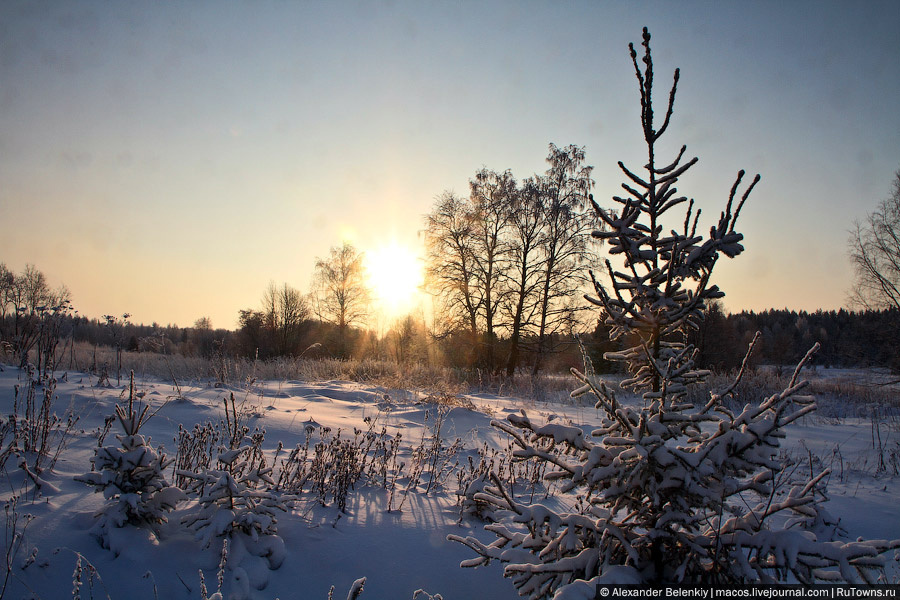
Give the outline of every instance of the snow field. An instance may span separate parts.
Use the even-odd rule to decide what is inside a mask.
[[[150,378],[135,382],[141,404],[149,404],[151,417],[140,432],[154,448],[161,445],[170,459],[176,455],[175,438],[179,427],[226,419],[223,400],[232,393],[249,429],[265,429],[264,451],[271,467],[280,441],[283,446],[274,467],[296,446],[326,441],[340,430],[344,439],[368,430],[385,431],[384,443],[400,438],[393,486],[360,478],[347,495],[344,513],[328,495],[324,507],[307,487],[282,511],[275,511],[277,535],[285,546],[266,555],[248,539],[231,545],[224,597],[257,599],[326,598],[331,585],[341,598],[360,577],[367,577],[362,598],[410,598],[418,588],[448,598],[517,598],[515,590],[498,566],[460,570],[459,563],[474,557],[463,545],[446,541],[448,533],[491,541],[478,520],[459,518],[457,472],[486,445],[499,461],[507,445],[504,434],[489,424],[525,408],[533,422],[576,425],[588,432],[600,422],[597,412],[582,405],[545,404],[519,399],[475,394],[457,399],[458,406],[439,405],[421,393],[383,389],[344,381],[309,383],[299,381],[261,382],[248,389],[182,385],[180,398],[172,385]],[[89,472],[105,419],[127,398],[127,386],[101,389],[90,375],[70,373],[57,383],[53,408],[59,414],[69,411],[80,418],[53,470],[43,472],[44,493],[36,496],[32,480],[16,467],[15,456],[6,460],[0,502],[17,496],[18,531],[30,513],[23,543],[16,546],[7,517],[6,554],[14,553],[6,597],[65,598],[73,594],[73,572],[81,561],[82,597],[132,598],[155,598],[184,599],[201,597],[198,571],[202,569],[210,594],[216,590],[222,540],[212,535],[208,548],[181,520],[197,510],[196,496],[178,505],[155,535],[149,529],[130,526],[109,529],[111,550],[102,548],[92,530],[105,499],[75,477]],[[900,478],[877,470],[873,456],[871,423],[866,418],[847,418],[839,421],[810,418],[789,428],[784,451],[831,468],[828,510],[839,518],[849,538],[900,538]],[[426,464],[418,481],[411,484],[417,449],[429,447],[438,415],[442,415],[438,459],[442,475],[430,487]],[[14,386],[27,386],[27,375],[11,367],[0,373],[0,414],[13,414]],[[560,494],[544,500],[539,489],[536,499],[551,505],[572,504],[572,499]],[[897,429],[884,426],[882,444],[897,442]],[[121,431],[114,423],[103,444],[114,445]],[[172,467],[165,472],[170,484],[175,480]],[[515,490],[528,498],[527,485]]]

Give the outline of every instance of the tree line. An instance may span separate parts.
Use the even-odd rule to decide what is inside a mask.
[[[473,346],[469,329],[457,329],[436,336],[421,313],[401,317],[380,336],[365,328],[346,310],[342,329],[339,306],[331,318],[311,297],[288,285],[271,283],[263,292],[259,307],[240,310],[238,329],[214,328],[209,318],[202,317],[189,326],[131,323],[128,315],[89,318],[74,311],[66,287],[51,288],[42,272],[30,265],[17,275],[0,263],[0,352],[22,366],[30,360],[39,368],[52,368],[54,352],[66,369],[72,364],[67,343],[79,342],[131,351],[147,351],[211,358],[219,355],[269,359],[285,356],[316,358],[338,355],[343,346],[345,358],[374,359],[457,367],[478,366],[471,362],[486,346]],[[722,372],[737,369],[755,332],[762,332],[752,358],[753,364],[788,365],[797,363],[814,341],[822,344],[814,363],[824,367],[880,367],[900,371],[895,341],[900,323],[899,308],[818,311],[812,312],[783,309],[726,313],[720,303],[712,303],[704,310],[704,318],[687,340],[698,348],[697,367]],[[611,328],[602,315],[579,336],[596,372],[612,372],[621,368],[603,357],[606,352],[620,352],[629,343],[627,338],[610,341]],[[557,351],[545,355],[545,369],[554,372],[583,364],[580,347],[569,332],[562,330],[549,333],[544,345]],[[516,347],[510,329],[496,328],[493,343],[494,356],[508,359]],[[536,340],[525,337],[518,350],[525,363],[535,359]]]
[[[451,331],[437,336],[420,310],[397,319],[379,334],[365,326],[369,299],[359,268],[361,256],[352,246],[344,244],[316,263],[331,263],[331,268],[317,270],[311,293],[304,293],[288,284],[271,282],[262,292],[258,306],[238,310],[238,326],[233,329],[215,327],[209,317],[198,318],[191,326],[133,323],[129,313],[88,317],[74,310],[66,287],[51,288],[44,274],[31,264],[20,273],[13,273],[0,262],[0,360],[24,367],[31,362],[44,372],[59,368],[91,369],[97,365],[79,364],[74,347],[76,343],[113,348],[120,352],[148,352],[208,358],[231,356],[267,360],[283,357],[376,359],[408,364],[460,367],[481,367],[472,363],[468,334]],[[566,332],[553,332],[547,336],[546,346],[557,350],[547,358],[547,369],[556,370],[582,364],[578,346]],[[494,346],[498,356],[510,352],[510,338],[497,335]]]
[[[707,366],[718,370],[738,368],[740,359],[724,349],[731,340],[739,341],[737,349],[745,348],[756,331],[762,332],[761,344],[756,360],[762,363],[780,365],[796,364],[814,342],[821,344],[813,363],[826,367],[882,367],[900,371],[900,361],[896,349],[900,308],[851,310],[844,309],[812,312],[783,309],[758,312],[747,311],[725,315],[718,306],[707,310],[708,316],[698,333],[701,361]]]
[[[751,358],[751,365],[793,365],[798,363],[814,343],[822,345],[812,360],[812,364],[824,367],[863,368],[878,367],[900,372],[900,358],[897,354],[895,342],[900,321],[900,308],[850,310],[844,309],[812,312],[783,309],[772,309],[760,312],[748,311],[726,314],[719,303],[713,303],[704,309],[704,319],[688,335],[688,342],[698,349],[696,360],[697,367],[725,373],[738,369],[756,332],[762,334]],[[599,372],[613,372],[618,368],[602,356],[607,352],[620,352],[629,342],[609,341],[611,329],[601,317],[587,344],[595,369]]]

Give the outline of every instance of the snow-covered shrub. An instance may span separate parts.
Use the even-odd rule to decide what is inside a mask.
[[[340,511],[345,511],[350,494],[360,482],[365,485],[382,487],[389,492],[388,510],[401,510],[410,493],[422,486],[426,494],[444,485],[456,467],[454,460],[461,446],[461,439],[445,445],[441,431],[448,409],[441,404],[437,409],[437,417],[431,418],[431,411],[426,411],[426,424],[418,444],[409,448],[410,460],[406,462],[400,461],[403,437],[401,431],[389,436],[386,426],[377,427],[377,418],[365,417],[366,430],[354,428],[352,437],[341,429],[333,430],[329,427],[322,427],[313,422],[306,425],[306,440],[292,449],[278,464],[275,489],[300,495],[305,491],[314,494],[317,502],[325,506],[332,502]],[[314,433],[319,430],[319,441],[311,445]],[[400,502],[393,504],[399,490]]]
[[[473,519],[485,521],[495,521],[493,514],[493,508],[489,503],[479,500],[478,497],[489,483],[491,474],[502,468],[504,457],[500,456],[498,451],[485,444],[478,451],[479,461],[475,461],[473,456],[469,455],[462,467],[457,470],[457,478],[458,488],[456,494],[458,498],[460,521],[464,519]]]
[[[316,496],[316,500],[325,507],[331,500],[341,511],[345,510],[349,494],[359,480],[364,479],[365,483],[392,491],[405,465],[398,462],[402,438],[401,432],[391,437],[384,426],[376,433],[377,418],[366,417],[367,431],[354,428],[352,438],[342,436],[342,429],[333,430],[329,427],[320,428],[320,440],[310,449],[311,436],[319,426],[311,424],[306,427],[306,442],[296,447],[282,463],[277,481],[279,489],[285,489],[300,494],[305,488]]]
[[[225,420],[214,423],[196,424],[189,430],[180,424],[175,440],[176,451],[174,468],[176,486],[185,487],[188,480],[178,472],[199,472],[211,467],[220,447],[225,446],[232,449],[237,448],[251,430],[244,422],[247,416],[246,412],[238,409],[233,392],[229,397],[223,399]]]
[[[187,486],[189,479],[178,472],[196,473],[208,469],[213,465],[221,446],[230,444],[231,435],[228,430],[226,423],[221,421],[217,423],[209,422],[202,424],[196,424],[190,429],[185,428],[183,424],[179,424],[179,428],[175,440],[176,451],[174,465],[176,486],[183,487]]]
[[[424,485],[424,494],[428,494],[433,490],[444,487],[448,479],[458,467],[458,463],[455,459],[462,446],[461,438],[456,438],[450,445],[445,445],[442,430],[447,415],[451,409],[445,404],[438,404],[434,413],[427,409],[424,414],[424,425],[419,443],[410,449],[410,458],[408,463],[401,463],[399,471],[406,467],[406,484],[402,490],[402,496],[396,510],[401,511],[410,493],[419,489],[420,484]],[[391,489],[388,507],[391,511],[395,491]]]
[[[101,589],[106,600],[111,600],[110,596],[105,584],[96,567],[81,553],[69,550],[76,555],[76,560],[72,576],[72,600],[80,600],[84,597],[92,599],[97,598],[101,598],[100,593]],[[57,548],[54,554],[63,549]]]
[[[5,464],[9,457],[13,455],[18,445],[18,441],[16,437],[16,415],[11,415],[7,420],[0,416],[0,470],[4,469]]]
[[[311,427],[308,427],[304,444],[297,444],[280,463],[275,487],[275,491],[284,491],[296,494],[300,494],[309,477],[309,467],[308,460]],[[279,444],[278,453],[284,448]]]
[[[174,509],[179,501],[185,499],[184,492],[165,481],[164,470],[173,462],[159,450],[152,447],[149,440],[140,434],[140,429],[147,420],[148,404],[137,411],[134,405],[134,377],[132,371],[129,398],[126,406],[117,405],[114,411],[124,433],[116,436],[121,446],[107,446],[96,449],[92,461],[92,471],[75,477],[79,481],[94,487],[96,492],[102,492],[107,501],[97,514],[97,521],[93,530],[104,547],[110,548],[110,528],[119,528],[127,524],[153,526],[167,521],[166,513]]]
[[[261,447],[264,440],[264,432],[257,430],[233,448],[221,447],[216,458],[216,468],[202,469],[198,472],[177,471],[188,482],[186,489],[197,496],[197,506],[182,518],[182,523],[195,532],[197,539],[207,548],[215,539],[228,538],[231,552],[229,564],[234,575],[247,554],[266,559],[269,570],[279,568],[285,557],[284,541],[277,535],[277,511],[286,512],[287,507],[283,499],[271,489],[276,485],[271,476],[272,468],[268,466]]]
[[[373,432],[374,422],[370,419],[369,431],[365,433],[355,428],[353,438],[343,438],[340,429],[333,431],[328,427],[321,428],[319,441],[310,449],[311,439],[317,425],[307,425],[305,443],[297,446],[281,462],[274,489],[289,491],[296,494],[302,494],[305,487],[316,496],[316,501],[324,506],[328,505],[329,497],[340,511],[345,511],[349,494],[370,463],[372,450],[379,436]],[[386,436],[386,429],[382,430],[381,437]]]
[[[316,493],[317,499],[323,506],[327,505],[329,495],[340,511],[345,511],[349,493],[358,480],[362,473],[361,467],[362,463],[359,443],[354,440],[341,438],[340,428],[332,436],[330,428],[326,427],[322,429],[323,439],[314,446],[310,475],[312,491]]]
[[[514,458],[515,445],[510,444],[502,451],[484,444],[477,450],[478,462],[470,455],[462,466],[457,466],[456,474],[458,486],[457,491],[460,519],[472,519],[491,522],[496,520],[493,512],[495,507],[482,499],[482,494],[491,483],[492,478],[502,481],[508,492],[515,497],[517,491],[532,503],[540,490],[545,500],[549,498],[553,489],[542,481],[548,462],[537,458],[523,460]]]
[[[655,143],[670,123],[679,73],[677,69],[663,124],[656,130],[652,103],[653,68],[648,33],[644,28],[642,68],[633,45],[629,45],[641,96],[641,122],[650,157],[641,176],[619,163],[628,180],[617,213],[593,206],[606,228],[593,234],[610,242],[610,254],[623,260],[618,271],[607,260],[608,288],[591,274],[597,296],[587,299],[602,308],[613,339],[629,340],[631,347],[604,357],[625,364],[630,376],[621,385],[642,395],[642,406],[626,406],[600,378],[573,371],[582,386],[571,395],[592,394],[605,417],[600,428],[587,435],[578,427],[555,423],[538,424],[523,414],[492,423],[515,440],[517,459],[543,459],[550,467],[545,476],[575,498],[571,509],[564,511],[517,501],[497,475],[473,498],[490,506],[497,521],[484,527],[498,538],[488,545],[473,537],[449,536],[473,549],[478,556],[461,564],[476,567],[498,559],[522,596],[533,598],[591,598],[600,583],[642,583],[875,582],[885,566],[885,553],[900,546],[900,541],[833,541],[831,520],[819,504],[827,471],[797,482],[778,452],[785,426],[816,409],[811,397],[801,395],[808,382],[799,381],[800,370],[816,349],[810,350],[783,391],[732,412],[723,400],[733,395],[744,369],[731,387],[691,403],[686,395],[690,385],[701,382],[709,373],[694,368],[695,349],[685,343],[686,331],[701,319],[706,302],[724,295],[709,281],[718,256],[734,257],[742,252],[742,235],[734,230],[739,213],[758,177],[735,202],[743,171],[732,187],[725,208],[707,237],[697,234],[698,215],[691,200],[676,229],[665,230],[664,218],[671,209],[688,201],[675,190],[676,181],[697,159],[681,164],[685,147],[669,165],[657,167]]]
[[[457,438],[445,447],[442,428],[450,410],[446,404],[439,404],[434,412],[434,416],[429,424],[430,412],[426,410],[422,441],[419,446],[414,452],[414,457],[422,462],[416,469],[415,475],[410,477],[414,487],[420,478],[424,481],[428,477],[425,489],[426,494],[438,487],[443,487],[453,468],[451,463],[458,453],[462,446],[461,438]]]

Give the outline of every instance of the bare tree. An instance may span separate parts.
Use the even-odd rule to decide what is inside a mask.
[[[406,364],[422,361],[427,358],[427,348],[425,340],[426,334],[424,320],[421,314],[416,315],[409,314],[396,320],[385,337],[387,344],[387,349],[397,363]]]
[[[534,178],[526,179],[509,205],[509,250],[508,267],[504,273],[504,286],[507,291],[502,311],[507,321],[510,334],[510,348],[506,364],[506,374],[510,377],[514,374],[520,359],[520,348],[523,334],[532,323],[539,306],[539,291],[541,287],[542,261],[539,251],[543,236],[541,209],[537,184]]]
[[[37,339],[35,343],[37,352],[37,370],[48,377],[56,366],[57,358],[56,351],[66,329],[69,333],[71,342],[71,327],[65,327],[68,320],[74,313],[69,289],[63,284],[45,296],[45,305],[37,307]]]
[[[284,283],[278,291],[278,326],[278,345],[284,354],[293,355],[301,351],[304,324],[309,320],[311,313],[307,300],[300,291]]]
[[[450,192],[445,192],[437,200],[431,213],[427,215],[425,237],[427,256],[426,287],[440,302],[439,312],[443,313],[444,323],[435,334],[443,336],[462,326],[468,330],[474,343],[478,335],[478,317],[482,302],[476,282],[475,212],[469,199],[461,198]]]
[[[245,355],[266,358],[269,350],[266,345],[268,342],[265,327],[265,318],[263,312],[251,309],[240,309],[238,319],[240,326],[238,333],[239,346]]]
[[[210,317],[204,316],[196,319],[193,325],[193,329],[200,331],[212,331],[212,323]]]
[[[308,301],[301,292],[285,283],[280,286],[271,281],[264,291],[261,301],[262,311],[241,310],[239,319],[243,334],[249,344],[247,350],[257,350],[263,357],[295,355],[302,351],[304,340],[304,329],[310,319],[311,311]]]
[[[900,308],[900,169],[895,174],[890,197],[882,201],[877,209],[867,217],[865,223],[857,222],[850,241],[850,257],[856,273],[856,284],[851,294],[851,300],[858,305],[869,309]]]
[[[45,276],[42,272],[37,269],[34,265],[28,264],[22,273],[17,279],[22,305],[31,314],[37,312],[38,308],[44,306],[50,302],[51,292]]]
[[[584,149],[573,145],[562,148],[550,144],[547,160],[549,167],[545,175],[538,178],[538,184],[543,232],[541,248],[543,270],[537,320],[534,374],[538,372],[549,349],[551,335],[571,328],[574,323],[574,298],[578,291],[586,282],[582,269],[589,256],[592,220],[584,213],[593,183],[591,176],[592,167],[584,165],[585,156]]]
[[[510,352],[506,360],[505,371],[512,376],[519,363],[524,340],[532,341],[536,359],[533,368],[537,372],[555,334],[570,330],[574,326],[578,293],[588,282],[581,269],[590,256],[592,221],[585,209],[592,182],[590,178],[591,167],[584,166],[584,149],[574,146],[559,148],[551,143],[547,174],[527,179],[520,188],[510,171],[498,172],[482,168],[470,182],[470,196],[467,200],[446,192],[427,217],[426,240],[428,251],[428,287],[443,303],[449,317],[445,333],[457,331],[464,322],[473,341],[484,349],[481,362],[490,369],[497,368],[496,345],[498,330],[510,335]]]
[[[209,358],[213,356],[215,345],[216,347],[216,336],[212,326],[211,318],[206,315],[195,320],[188,338],[188,342],[185,347],[186,351],[199,353],[202,357]]]
[[[473,232],[474,246],[475,281],[480,299],[481,315],[484,325],[485,364],[488,369],[494,369],[497,319],[504,293],[501,278],[508,265],[508,243],[506,239],[510,206],[517,195],[516,181],[509,170],[499,173],[483,168],[470,180],[471,204],[474,210]]]
[[[38,361],[40,366],[52,366],[52,360],[47,355],[48,341],[48,331],[54,331],[53,339],[58,340],[60,319],[71,310],[70,292],[64,285],[56,289],[51,289],[44,274],[32,265],[28,264],[18,276],[0,263],[0,336],[8,343],[19,358],[20,367],[28,364],[30,351],[39,344]]]
[[[313,295],[316,315],[319,319],[337,326],[340,346],[338,353],[342,356],[347,356],[347,332],[351,326],[364,323],[368,315],[370,293],[365,281],[363,255],[347,242],[339,247],[332,247],[328,259],[316,258]]]

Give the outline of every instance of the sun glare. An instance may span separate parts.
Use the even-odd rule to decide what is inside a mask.
[[[422,283],[422,265],[412,250],[395,242],[366,252],[366,264],[369,283],[374,296],[387,316],[396,317],[408,312],[414,307],[418,289]]]

